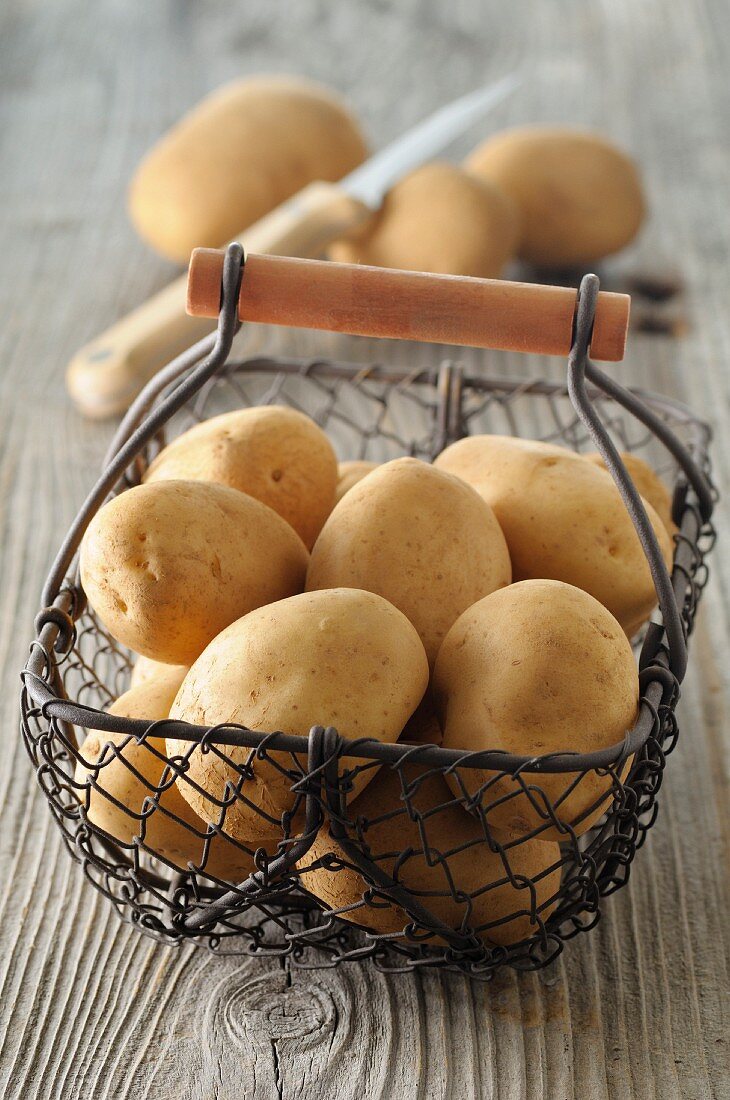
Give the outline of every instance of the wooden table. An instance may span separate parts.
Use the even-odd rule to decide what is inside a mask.
[[[60,537],[92,479],[111,428],[83,421],[65,398],[62,369],[75,348],[164,283],[172,271],[138,242],[126,220],[123,191],[137,159],[167,125],[211,87],[241,72],[302,71],[346,91],[380,144],[442,102],[523,61],[525,88],[495,115],[494,125],[558,119],[604,128],[639,156],[652,202],[652,222],[624,267],[679,270],[685,282],[686,337],[635,335],[623,377],[686,400],[720,426],[714,450],[718,481],[728,484],[730,439],[727,429],[730,332],[727,288],[730,88],[725,54],[730,22],[726,0],[531,3],[419,0],[365,4],[355,0],[229,3],[6,0],[0,13],[3,266],[0,342],[0,528],[2,535],[0,642],[4,736],[0,745],[0,944],[0,1089],[5,1096],[83,1098],[455,1097],[702,1100],[728,1095],[725,848],[727,827],[723,740],[730,664],[729,573],[721,544],[696,636],[681,710],[682,736],[662,789],[660,822],[636,862],[629,887],[606,904],[606,918],[543,973],[521,977],[508,972],[487,986],[435,973],[388,978],[367,965],[305,973],[273,963],[228,961],[198,951],[161,949],[120,923],[66,856],[17,734],[18,682],[43,576]],[[259,331],[248,335],[248,347],[334,352],[367,361],[376,351],[370,343]],[[377,357],[396,362],[433,360],[434,349],[380,345]],[[720,538],[728,542],[727,517],[719,513]],[[515,359],[501,358],[498,369],[516,369]],[[543,374],[545,363],[520,364]]]

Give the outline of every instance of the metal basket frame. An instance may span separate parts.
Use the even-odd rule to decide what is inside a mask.
[[[333,363],[254,359],[242,364],[227,362],[238,325],[235,309],[245,261],[238,246],[231,246],[226,257],[218,329],[152,379],[124,418],[107,453],[102,474],[69,530],[45,585],[21,692],[22,731],[39,780],[74,857],[81,861],[91,882],[109,896],[122,916],[165,943],[202,942],[215,950],[291,956],[297,965],[335,965],[344,960],[371,957],[386,970],[445,965],[486,979],[502,964],[529,970],[546,964],[572,935],[592,925],[600,914],[599,899],[625,883],[632,859],[654,819],[665,756],[677,740],[675,709],[687,661],[687,642],[706,575],[704,559],[714,540],[710,519],[716,495],[709,477],[709,427],[675,401],[623,388],[587,358],[599,280],[588,275],[581,284],[566,387],[557,383],[468,377],[452,362],[428,373]],[[401,388],[427,386],[435,396],[430,458],[468,431],[469,404],[511,390],[549,397],[566,393],[617,485],[644,548],[657,591],[662,622],[649,625],[639,656],[641,699],[637,722],[621,744],[589,754],[561,753],[531,758],[493,751],[467,753],[441,747],[345,740],[332,727],[314,726],[305,737],[257,732],[232,725],[211,728],[125,719],[71,700],[64,689],[64,664],[78,659],[79,624],[90,618],[77,570],[69,572],[87,524],[109,496],[138,482],[151,449],[161,445],[167,421],[223,376],[238,371],[359,382],[365,379]],[[412,799],[419,782],[408,778],[411,767],[455,778],[475,767],[510,776],[526,797],[539,800],[547,822],[560,829],[564,862],[557,906],[544,921],[536,907],[534,884],[514,880],[515,887],[528,886],[534,933],[526,942],[500,948],[469,928],[470,897],[463,926],[455,931],[379,863],[368,849],[366,832],[350,819],[348,799],[354,774],[363,767],[385,766],[398,771],[403,793],[401,811],[424,826]],[[69,796],[72,769],[82,746],[76,728],[123,735],[140,743],[172,731],[175,738],[223,755],[230,746],[249,748],[253,758],[276,760],[289,753],[293,766],[286,771],[305,818],[295,835],[291,820],[282,820],[282,838],[275,855],[255,851],[256,871],[238,885],[148,859],[143,819],[138,844],[123,847],[89,821],[83,806]],[[672,575],[668,573],[644,505],[595,406],[601,394],[638,420],[669,451],[679,470],[672,513],[678,526]],[[352,929],[359,913],[322,913],[296,871],[326,821],[339,849],[364,878],[363,901],[373,907],[395,901],[412,921],[400,935]],[[614,800],[606,815],[584,838],[578,838],[540,791],[539,774],[566,774],[577,783],[590,772],[610,776]],[[462,781],[460,802],[484,825],[484,842],[501,857],[511,882],[509,847],[492,835],[483,803],[486,791],[471,797]],[[96,638],[123,670],[129,659],[95,623]],[[186,762],[178,759],[163,773],[168,784],[185,775]],[[209,825],[205,851],[216,833],[225,833],[225,797],[219,823]],[[686,426],[688,441],[679,440],[669,421]],[[150,812],[159,812],[159,792],[151,792]],[[635,762],[627,778],[621,770],[630,757]],[[458,883],[449,882],[454,898],[460,899]],[[330,856],[333,875],[342,859]]]

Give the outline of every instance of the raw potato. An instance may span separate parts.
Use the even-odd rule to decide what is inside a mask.
[[[478,599],[511,581],[511,565],[504,536],[493,513],[476,492],[459,479],[416,459],[401,458],[380,466],[349,491],[331,513],[313,550],[307,577],[307,591],[345,586],[376,592],[398,607],[416,627],[432,664],[444,636],[459,614]]]
[[[641,182],[634,162],[612,143],[592,132],[562,128],[530,126],[503,131],[490,138],[476,149],[465,162],[466,168],[480,179],[497,186],[513,199],[518,208],[521,221],[521,240],[519,251],[522,258],[543,268],[563,268],[595,261],[623,248],[637,235],[645,216],[645,201]]]
[[[225,485],[244,492],[268,505],[292,526],[310,550],[334,503],[337,478],[337,459],[327,436],[308,416],[291,408],[279,406],[264,406],[238,410],[201,422],[174,440],[154,459],[144,477],[146,483],[171,479],[201,480]]]
[[[330,258],[339,262],[359,263],[382,267],[489,278],[499,277],[506,263],[515,255],[519,237],[519,219],[515,204],[507,195],[486,181],[471,176],[456,166],[445,163],[434,163],[420,167],[399,181],[388,193],[379,214],[357,233],[333,243],[329,251]]]
[[[88,819],[95,826],[127,846],[144,833],[143,846],[183,871],[191,864],[209,875],[237,883],[248,877],[255,868],[252,854],[241,849],[225,836],[214,836],[205,852],[206,824],[194,813],[173,781],[159,797],[157,809],[144,801],[152,798],[163,780],[166,750],[164,737],[148,736],[142,744],[127,735],[89,731],[80,754],[90,767],[78,761],[75,773],[76,784],[89,784],[89,790],[77,788],[77,797],[86,806]],[[111,714],[154,721],[166,719],[186,671],[172,668],[124,693],[109,709]],[[163,782],[172,778],[169,771]],[[122,804],[118,807],[111,798]]]
[[[167,673],[179,672],[180,683],[188,669],[188,665],[172,665],[159,662],[143,656],[137,656],[132,670],[130,680],[130,688],[137,687]]]
[[[416,631],[400,612],[381,597],[362,591],[339,589],[302,594],[256,610],[224,630],[206,649],[187,674],[170,715],[201,726],[235,722],[257,731],[307,735],[313,725],[334,726],[345,739],[365,737],[393,743],[422,698],[428,683],[428,663]],[[226,830],[239,839],[282,838],[281,816],[296,807],[290,787],[297,778],[289,779],[269,760],[251,760],[251,776],[241,783],[239,773],[212,752],[204,754],[195,748],[190,754],[188,776],[212,797],[208,799],[187,782],[178,781],[182,793],[204,820],[218,821],[219,808],[212,799],[222,799],[226,783],[241,784],[241,796],[226,810]],[[226,752],[239,766],[248,762],[251,750],[229,747]],[[354,778],[355,790],[360,790],[376,771],[372,766]],[[168,751],[173,755],[189,752],[190,746],[168,738]],[[282,768],[296,767],[289,754],[270,753]],[[352,768],[357,761],[345,760],[341,768]]]
[[[621,452],[621,457],[638,491],[645,501],[652,506],[664,525],[671,539],[677,532],[677,527],[672,518],[672,498],[668,489],[648,463],[633,453],[627,452]],[[594,453],[584,455],[590,461],[601,468],[605,469],[605,464],[600,454]]]
[[[511,884],[501,857],[490,849],[480,824],[456,803],[441,774],[422,780],[411,800],[423,818],[429,858],[424,857],[424,839],[419,827],[403,810],[402,784],[397,771],[384,766],[370,785],[349,808],[348,815],[353,821],[364,817],[370,824],[361,834],[379,869],[392,878],[397,853],[413,850],[398,866],[397,878],[433,916],[456,931],[470,926],[486,942],[503,945],[521,942],[539,930],[538,920],[531,920],[532,903],[529,879],[534,881],[536,911],[543,922],[555,906],[561,878],[559,845],[528,839],[507,848],[506,857],[519,885]],[[314,862],[330,853],[351,864],[344,850],[322,829],[300,865],[300,882],[330,909],[340,909],[360,902],[369,885],[351,865],[335,871],[324,867],[308,869]],[[339,916],[378,933],[402,932],[413,920],[403,909],[376,894],[375,905],[366,903]],[[444,864],[434,853],[445,855],[454,890],[475,895],[469,915],[467,900],[455,900]],[[417,770],[413,766],[405,771],[410,786]],[[425,941],[443,945],[444,941],[437,933]],[[510,844],[507,838],[495,833],[493,838],[501,844]],[[357,828],[349,830],[351,840],[359,840]],[[447,807],[429,815],[429,810],[444,803]]]
[[[555,445],[501,436],[474,436],[460,440],[443,451],[434,465],[458,476],[473,486],[493,509],[506,538],[512,562],[514,579],[549,578],[564,581],[586,590],[608,608],[631,638],[649,617],[657,601],[650,571],[637,535],[619,493],[609,474],[575,453]],[[653,508],[646,507],[667,564],[671,563],[673,549],[668,534]]]
[[[434,690],[444,731],[443,747],[468,751],[499,750],[529,757],[558,752],[590,752],[619,744],[636,721],[640,686],[632,649],[619,624],[599,602],[578,588],[554,580],[531,580],[517,583],[480,601],[463,614],[448,633],[438,657],[434,673]],[[568,794],[577,773],[526,774],[539,810],[512,776],[501,776],[484,792],[482,806],[490,825],[513,834],[525,834],[550,822],[542,791],[550,801],[560,821],[582,834],[608,809],[613,779],[589,770]],[[448,779],[455,793],[462,794],[459,779],[471,796],[496,773],[463,767]],[[548,824],[540,839],[557,839],[562,835],[559,828]]]
[[[80,560],[82,583],[92,605],[106,627],[118,641],[144,656],[170,664],[191,664],[222,629],[254,608],[302,590],[308,559],[306,548],[291,527],[267,506],[229,487],[190,481],[162,481],[132,488],[105,504],[92,520],[82,542]]]
[[[360,164],[368,152],[358,125],[339,98],[321,85],[293,77],[258,77],[233,82],[212,93],[162,137],[141,162],[132,181],[129,194],[129,214],[141,237],[165,257],[186,264],[194,247],[220,247],[313,180],[336,181]]]
[[[374,462],[363,460],[349,460],[338,464],[338,477],[335,494],[335,504],[339,503],[342,498],[352,487],[377,468],[378,464]]]

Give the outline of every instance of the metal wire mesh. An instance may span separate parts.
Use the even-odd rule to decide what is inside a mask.
[[[180,737],[180,724],[167,721],[121,733],[104,733],[97,717],[129,684],[131,657],[98,622],[72,575],[57,602],[55,648],[38,636],[33,645],[38,672],[25,678],[21,705],[23,734],[41,785],[71,853],[124,919],[169,945],[193,940],[221,953],[290,956],[295,966],[323,966],[368,957],[387,970],[441,965],[487,979],[502,964],[529,970],[545,965],[576,932],[590,928],[600,916],[600,899],[626,883],[632,861],[655,817],[665,759],[676,743],[677,679],[657,659],[667,648],[661,628],[650,628],[643,652],[643,706],[651,716],[638,748],[594,767],[556,769],[549,784],[539,775],[548,758],[501,768],[499,753],[477,762],[430,744],[435,728],[422,713],[397,746],[345,742],[334,730],[315,727],[302,739],[254,734],[235,726],[193,733],[185,751],[168,757],[164,737]],[[226,364],[161,431],[117,488],[134,483],[161,445],[194,422],[226,410],[260,404],[285,404],[305,411],[328,432],[341,458],[387,459],[406,454],[431,460],[454,435],[486,431],[554,441],[579,451],[590,449],[590,439],[562,384],[462,377],[451,365],[428,373],[320,362],[253,360]],[[594,395],[604,421],[620,449],[644,456],[675,489],[675,518],[679,525],[674,578],[688,634],[707,575],[705,560],[714,538],[710,523],[677,466],[651,433],[611,400]],[[645,402],[687,445],[700,467],[708,474],[707,428],[680,405],[644,394]],[[191,759],[202,752],[218,762],[226,778],[205,821],[196,818],[180,790],[192,783]],[[291,794],[281,815],[270,812],[251,794],[257,776],[267,769]],[[517,800],[530,808],[532,827],[526,835],[510,836],[499,828],[500,807]],[[232,814],[243,803],[259,822],[259,831],[244,838],[231,827]],[[128,797],[120,803],[105,788],[113,769],[123,769]],[[573,827],[576,799],[594,823],[584,832]],[[64,712],[63,699],[94,709],[86,722],[77,704]],[[105,833],[100,821],[116,821],[115,830]],[[115,814],[99,815],[100,799]]]

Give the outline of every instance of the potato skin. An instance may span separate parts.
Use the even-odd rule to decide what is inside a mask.
[[[160,139],[142,160],[132,181],[128,199],[130,218],[141,237],[164,257],[186,264],[194,246],[220,247],[313,180],[336,181],[360,164],[368,152],[358,125],[341,100],[317,83],[291,77],[262,76],[232,82],[209,95]]]
[[[630,645],[618,622],[598,601],[578,588],[553,580],[527,580],[492,594],[468,609],[451,628],[439,653],[432,682],[444,733],[443,747],[468,751],[492,749],[529,757],[564,751],[585,753],[619,744],[636,721],[639,695],[638,673]],[[524,778],[547,794],[560,820],[582,834],[607,809],[612,779],[592,771],[583,776],[577,786],[556,806],[575,778],[575,773],[530,775]],[[541,814],[511,776],[502,776],[482,796],[487,820],[497,828],[519,836],[546,824],[547,812]],[[459,778],[471,795],[492,777],[487,770],[463,768],[448,780],[456,792],[460,791]],[[561,834],[557,826],[548,826],[539,839],[558,839]],[[509,794],[516,796],[494,806],[495,801]]]
[[[204,836],[208,827],[192,810],[173,782],[159,797],[159,805],[166,813],[144,807],[145,799],[150,798],[163,780],[165,748],[165,738],[150,736],[141,744],[126,735],[89,731],[81,751],[82,759],[92,765],[103,759],[97,775],[81,761],[76,764],[75,783],[84,785],[92,779],[101,790],[90,788],[88,792],[77,789],[77,795],[86,808],[89,821],[125,845],[131,845],[142,832],[142,817],[144,813],[144,846],[182,871],[190,864],[208,874],[237,884],[256,869],[252,854],[239,848],[227,837],[219,835],[211,839],[206,854]],[[166,719],[186,670],[170,668],[121,695],[109,709],[112,714],[155,721]],[[112,798],[121,803],[128,812],[114,804]],[[168,813],[180,819],[176,822]]]
[[[498,277],[506,264],[516,253],[519,236],[519,218],[515,203],[503,192],[485,180],[471,176],[456,166],[448,163],[432,163],[418,168],[396,183],[388,193],[378,214],[358,232],[333,243],[329,250],[330,258],[339,262],[359,263],[382,267],[489,278]]]
[[[80,560],[82,584],[94,609],[115,638],[141,655],[170,664],[191,664],[213,637],[237,618],[256,607],[301,591],[309,554],[292,528],[266,505],[229,487],[190,481],[163,481],[135,487],[106,503],[94,517],[82,541]]]
[[[467,170],[502,189],[517,204],[521,222],[520,257],[543,268],[563,268],[598,260],[626,246],[638,233],[646,213],[644,194],[635,163],[617,147],[596,133],[566,128],[530,126],[502,131],[490,138],[472,152],[465,162]]]
[[[220,484],[242,491],[269,506],[293,527],[309,550],[334,504],[337,475],[337,459],[328,438],[312,419],[299,411],[283,406],[262,406],[233,411],[201,422],[171,442],[152,462],[143,479],[145,483],[173,479],[198,480]]]
[[[313,549],[305,587],[310,591],[345,585],[378,593],[399,608],[417,628],[431,664],[448,629],[464,609],[488,593],[511,582],[511,565],[504,536],[491,510],[467,484],[423,462],[406,457],[384,464],[353,487],[334,509]]]
[[[348,460],[338,464],[338,474],[334,504],[336,505],[351,488],[378,467],[378,463],[365,460]]]
[[[424,857],[424,841],[417,822],[396,811],[403,808],[402,786],[398,773],[386,765],[347,811],[350,820],[367,819],[370,825],[361,834],[379,869],[392,876],[397,855],[412,848],[412,853],[398,865],[398,882],[410,889],[416,899],[438,919],[455,930],[467,924],[487,943],[507,945],[525,940],[540,929],[537,921],[531,921],[531,896],[528,882],[519,887],[510,882],[499,854],[490,850],[481,825],[458,804],[439,773],[421,781],[410,800],[424,818],[424,826],[430,859]],[[330,853],[348,863],[349,857],[324,827],[299,865],[301,884],[322,901],[327,908],[340,909],[360,901],[368,887],[360,872],[348,865],[337,871],[311,865]],[[559,846],[529,839],[506,849],[512,874],[535,880],[536,906],[540,920],[545,921],[555,905],[561,876]],[[402,932],[412,921],[403,909],[378,897],[374,905],[366,904],[339,916],[376,932]],[[470,917],[466,901],[456,901],[443,863],[434,857],[435,850],[445,857],[455,890],[475,895]],[[409,788],[419,770],[412,765],[406,772]],[[439,946],[446,942],[436,933],[424,941]],[[510,844],[507,837],[495,832],[493,838],[502,844]],[[430,809],[445,804],[446,808],[429,815]],[[352,839],[358,841],[357,829],[349,830]],[[491,928],[482,927],[496,921],[504,921]]]
[[[130,688],[136,687],[155,679],[160,676],[165,676],[174,670],[179,672],[180,683],[188,669],[188,665],[172,665],[159,662],[143,656],[138,656],[133,666],[130,679]]]
[[[420,639],[408,620],[384,599],[369,592],[337,589],[298,595],[255,610],[226,629],[208,646],[185,677],[170,715],[198,725],[237,723],[258,731],[307,735],[313,725],[334,726],[345,739],[365,737],[394,742],[426,691],[429,669]],[[269,760],[251,760],[252,775],[242,783],[241,795],[270,816],[270,822],[240,799],[228,807],[225,829],[239,839],[281,838],[281,816],[296,804],[289,780]],[[190,755],[189,777],[215,799],[223,795],[226,781],[236,783],[240,775],[212,752],[205,754],[196,749]],[[187,782],[179,780],[180,791],[202,818],[218,820],[219,808]],[[241,766],[249,760],[250,750],[229,747],[226,754]],[[168,739],[168,751],[173,755],[186,752],[190,745]],[[358,790],[375,774],[372,766],[353,780]],[[279,752],[271,754],[286,768],[294,768],[291,757]],[[348,760],[342,769],[353,767],[354,761]]]
[[[671,539],[676,534],[678,529],[672,518],[672,498],[668,489],[649,464],[638,456],[630,452],[620,452],[621,457],[638,491],[644,500],[650,504],[664,525]],[[583,456],[589,461],[601,468],[606,469],[604,461],[601,455],[597,453],[591,453]]]
[[[561,580],[586,590],[606,606],[631,638],[647,620],[657,601],[651,574],[640,543],[616,486],[608,473],[566,448],[534,441],[498,436],[473,436],[460,440],[443,451],[434,462],[437,468],[451,472],[473,486],[492,507],[504,533],[512,560],[514,580],[546,578]],[[667,564],[671,563],[673,549],[665,528],[650,505],[646,507]]]

